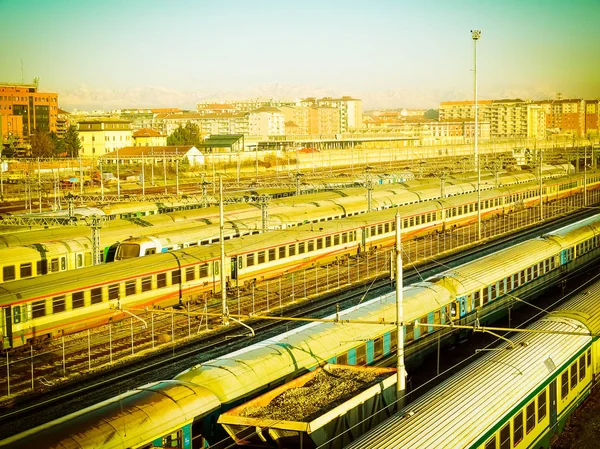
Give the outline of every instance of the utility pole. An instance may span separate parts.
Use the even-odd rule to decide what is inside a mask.
[[[268,206],[270,199],[271,198],[267,195],[263,194],[258,197],[258,202],[260,206],[261,210],[262,224],[262,232],[266,232],[268,228]]]
[[[401,248],[401,220],[400,215],[397,211],[395,218],[396,234],[396,298],[397,314],[396,318],[397,328],[397,410],[401,409],[404,402],[403,398],[406,391],[404,371],[405,373],[404,352],[403,317],[403,294],[402,290],[403,278],[403,272]]]
[[[474,130],[474,153],[477,172],[477,226],[478,240],[481,240],[481,233],[482,229],[481,222],[481,193],[480,189],[481,177],[480,158],[478,152],[478,124],[477,81],[477,61],[476,54],[477,40],[479,40],[482,32],[478,30],[471,30],[473,42],[474,70],[474,111],[475,115]]]
[[[90,225],[92,232],[92,246],[93,266],[101,264],[100,247],[100,230],[102,223],[101,218],[97,215],[93,215],[91,218],[91,225]]]
[[[229,325],[229,313],[227,303],[227,293],[225,277],[225,259],[224,236],[224,223],[223,200],[223,190],[222,177],[219,176],[219,231],[220,241],[219,239],[220,249],[220,277],[221,289],[222,311],[222,325]]]

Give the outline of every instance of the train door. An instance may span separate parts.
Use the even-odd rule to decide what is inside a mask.
[[[558,433],[557,422],[557,381],[555,378],[549,385],[549,408],[550,406],[549,414],[550,422],[549,422],[551,434]]]
[[[2,348],[6,349],[12,347],[12,322],[11,307],[9,306],[3,308],[2,321],[2,326],[0,326],[0,330],[3,336]]]
[[[466,296],[462,296],[457,298],[458,301],[460,306],[460,317],[462,317],[466,315],[467,311],[467,298]]]
[[[560,260],[561,266],[564,265],[566,265],[570,260],[570,249],[566,249],[560,252]]]
[[[242,258],[237,256],[232,256],[231,261],[231,278],[234,279],[238,279],[238,269],[241,268]],[[241,266],[238,266],[238,262],[239,264]]]

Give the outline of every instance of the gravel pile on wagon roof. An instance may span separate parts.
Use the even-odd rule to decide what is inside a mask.
[[[309,422],[350,399],[357,394],[385,379],[390,374],[384,374],[335,368],[330,370],[321,370],[315,376],[300,387],[291,388],[273,399],[267,406],[249,406],[240,412],[240,416],[252,418],[305,422]]]

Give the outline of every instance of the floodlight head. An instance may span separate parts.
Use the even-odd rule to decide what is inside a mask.
[[[481,35],[481,31],[479,30],[471,30],[472,35],[472,39],[474,40],[478,40],[479,39]]]

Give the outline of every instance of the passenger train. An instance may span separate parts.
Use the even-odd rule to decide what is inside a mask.
[[[12,348],[51,337],[63,335],[106,323],[121,317],[120,307],[135,308],[176,305],[221,291],[220,245],[205,245],[140,258],[134,257],[111,264],[86,267],[78,270],[54,273],[42,282],[36,277],[0,283],[0,305],[3,309],[3,348]],[[224,242],[226,259],[224,266],[226,282],[231,286],[241,287],[293,271],[324,264],[379,247],[395,244],[394,213],[400,212],[403,237],[408,238],[442,228],[471,222],[476,219],[477,192],[441,200],[402,206],[393,211],[385,210],[342,219],[298,226],[292,229],[242,237]],[[482,217],[510,211],[517,206],[536,202],[536,190],[527,184],[480,192],[481,212]],[[569,183],[547,185],[547,199],[557,197],[576,187]],[[146,250],[137,242],[127,242],[118,246],[122,254],[135,254]]]
[[[597,305],[600,294],[600,282],[596,282],[553,312],[528,327],[529,333],[520,333],[448,379],[433,390],[427,393],[369,432],[348,445],[346,449],[445,449],[478,449],[549,448],[553,437],[560,433],[571,415],[589,395],[600,374],[599,340],[600,326],[600,312]],[[560,334],[573,332],[579,335]]]
[[[107,222],[100,231],[101,260],[114,261],[120,240],[136,245],[138,252],[132,252],[132,246],[123,249],[116,259],[141,256],[194,246],[207,245],[219,241],[219,207],[206,208],[162,214],[130,217],[127,221],[120,219]],[[7,256],[0,261],[0,283],[91,266],[93,247],[90,228],[82,226],[60,229],[51,229],[0,235],[0,247],[22,246],[24,248],[5,251]],[[274,200],[269,207],[268,229],[283,229],[306,223],[326,221],[365,213],[368,209],[365,188],[349,188],[337,191],[322,192]],[[451,181],[446,183],[442,193],[439,179],[422,179],[407,182],[400,186],[383,185],[372,189],[371,210],[379,210],[429,201],[470,193],[476,191],[476,183]],[[242,203],[225,206],[224,240],[260,232],[263,227],[260,208],[256,205]],[[493,190],[497,180],[507,186],[523,185],[535,190],[537,186],[530,172],[506,174],[496,180],[491,178],[482,183],[482,189]],[[569,195],[579,190],[571,184],[584,181],[572,176],[563,181],[559,178],[546,182],[547,201],[557,196]],[[590,190],[598,187],[594,175],[590,174],[587,186]],[[560,189],[560,195],[552,195],[552,190]],[[557,174],[549,172],[548,180]],[[531,194],[519,193],[523,198]]]
[[[235,352],[192,367],[176,376],[174,380],[153,383],[2,441],[0,445],[18,448],[75,444],[79,447],[92,447],[101,443],[106,448],[120,447],[143,448],[162,447],[203,448],[220,440],[224,433],[217,422],[220,413],[325,363],[352,364],[371,364],[395,353],[397,337],[395,292],[362,303],[333,317],[335,322],[313,322],[273,338],[253,344]],[[405,323],[419,323],[403,327],[407,371],[415,369],[424,353],[437,349],[439,332],[432,324],[473,325],[476,319],[485,324],[506,311],[506,305],[516,299],[529,300],[540,293],[540,289],[594,263],[600,253],[600,217],[596,216],[457,267],[403,289]],[[572,343],[561,337],[553,347],[541,346],[544,358],[537,357],[537,371],[560,377],[563,383],[565,368],[582,382],[568,384],[555,419],[561,419],[578,402],[598,367],[597,354],[593,355],[594,366],[590,367],[587,352],[591,338],[584,344]],[[549,319],[556,330],[577,330],[572,320],[587,319],[589,323],[600,320],[595,294],[582,314],[565,313],[563,317]],[[509,389],[520,390],[528,382],[527,369],[522,370],[512,368],[504,374]],[[490,418],[484,445],[495,432],[506,433]],[[445,333],[440,340],[446,343],[459,337],[457,333]],[[571,366],[585,353],[585,369]],[[456,410],[448,409],[445,419],[456,418]],[[539,348],[536,338],[528,337],[531,348]],[[531,398],[517,403],[522,408],[529,407]],[[451,425],[454,438],[464,432]],[[15,305],[11,310],[19,316],[21,305]],[[472,419],[488,419],[485,413]],[[512,352],[517,355],[523,344]],[[532,395],[539,395],[539,390],[532,390]],[[549,356],[551,363],[543,361]]]

